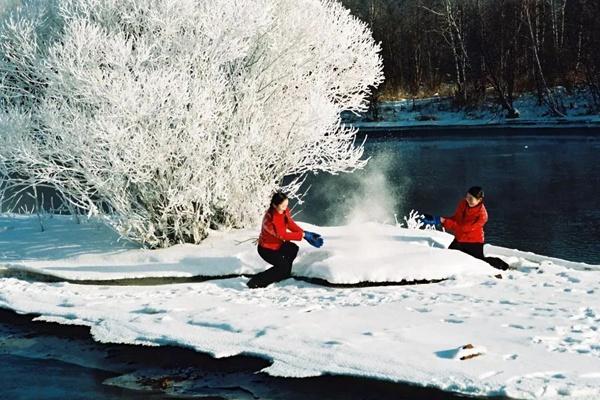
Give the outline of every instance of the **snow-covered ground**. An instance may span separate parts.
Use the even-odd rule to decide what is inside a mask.
[[[265,262],[257,255],[255,240],[258,230],[214,232],[200,245],[179,245],[160,250],[136,249],[131,243],[119,243],[118,238],[105,226],[99,223],[72,224],[67,217],[54,217],[43,222],[43,233],[39,219],[14,215],[0,219],[6,230],[0,237],[0,242],[6,250],[0,253],[0,265],[6,268],[36,272],[55,277],[74,280],[106,280],[128,278],[205,276],[216,277],[257,273],[265,268]],[[327,246],[318,250],[303,242],[298,243],[301,248],[293,270],[295,275],[321,279],[336,284],[355,284],[363,282],[392,282],[445,279],[457,274],[489,274],[494,271],[485,263],[458,252],[444,250],[452,240],[452,236],[444,232],[402,229],[389,225],[368,223],[343,227],[319,227],[303,224],[308,229],[318,230],[327,240]]]
[[[79,285],[73,280],[155,276],[231,275],[260,271],[267,265],[254,254],[253,231],[214,234],[200,246],[181,246],[155,251],[140,250],[125,242],[117,242],[114,234],[98,223],[76,224],[66,217],[45,218],[41,223],[36,217],[0,216],[0,263],[5,269],[0,280],[0,306],[22,313],[38,313],[40,320],[89,326],[96,341],[153,345],[179,344],[221,357],[242,353],[262,356],[273,362],[265,371],[276,376],[303,377],[327,373],[353,375],[417,383],[468,394],[511,396],[517,398],[600,398],[600,266],[575,263],[488,245],[487,254],[500,256],[516,269],[501,273],[465,255],[445,248],[452,237],[442,232],[420,231],[375,224],[325,228],[311,227],[324,235],[327,244],[317,251],[303,243],[293,273],[297,276],[321,278],[334,283],[382,282],[421,279],[446,279],[436,284],[339,288],[321,286],[290,278],[265,289],[247,290],[245,276],[203,282],[148,286]],[[16,268],[67,278],[73,281],[48,283],[13,278]]]
[[[477,126],[526,127],[530,126],[541,127],[558,127],[562,126],[577,127],[600,127],[600,114],[591,112],[588,105],[591,100],[584,90],[569,94],[562,88],[556,88],[556,92],[560,97],[565,108],[565,117],[550,116],[547,105],[537,103],[537,97],[531,93],[524,94],[515,99],[514,106],[520,114],[520,118],[510,119],[506,118],[506,111],[496,104],[486,103],[477,109],[457,110],[452,107],[451,98],[436,97],[421,99],[406,99],[381,102],[378,107],[379,119],[374,122],[371,115],[357,116],[350,114],[345,115],[345,120],[358,128],[377,129],[386,129],[410,127],[432,127],[449,126],[462,127]]]

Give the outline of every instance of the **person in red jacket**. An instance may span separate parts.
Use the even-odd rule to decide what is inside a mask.
[[[441,223],[446,230],[453,232],[455,237],[454,241],[450,244],[449,249],[454,249],[462,251],[475,257],[480,259],[484,259],[483,247],[484,245],[484,226],[488,220],[488,213],[483,203],[484,193],[481,187],[477,186],[472,186],[467,192],[465,198],[460,201],[453,216],[440,218]]]
[[[251,278],[247,283],[248,288],[256,288],[265,287],[272,283],[291,277],[292,264],[297,255],[299,248],[293,241],[307,240],[312,245],[318,248],[323,245],[323,238],[318,234],[302,230],[292,218],[288,206],[289,202],[288,198],[284,193],[278,192],[273,195],[270,206],[263,218],[261,232],[258,241],[258,252],[262,259],[274,266]]]
[[[488,222],[488,214],[484,204],[483,205],[484,193],[482,188],[478,186],[474,186],[468,189],[465,198],[460,200],[455,212],[451,217],[439,217],[425,216],[423,222],[427,225],[437,225],[441,224],[445,229],[453,233],[455,238],[448,248],[461,251],[481,260],[485,261],[493,267],[504,270],[509,268],[508,264],[496,257],[485,257],[483,250],[485,239],[483,226]]]

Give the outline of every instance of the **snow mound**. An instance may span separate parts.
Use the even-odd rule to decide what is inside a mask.
[[[106,231],[101,225],[87,224],[74,224],[67,217],[55,217],[46,221],[43,233],[36,218],[4,218],[0,221],[11,228],[1,233],[3,240],[12,244],[12,252],[1,261],[4,267],[34,272],[70,280],[107,280],[158,277],[190,277],[194,276],[217,277],[257,273],[269,267],[258,255],[254,241],[258,230],[241,230],[225,232],[213,232],[201,245],[180,245],[158,250],[137,249],[126,243],[118,243],[116,235]],[[461,275],[490,275],[495,271],[485,263],[460,252],[446,249],[453,237],[443,232],[400,228],[396,226],[372,223],[335,227],[319,227],[301,223],[304,228],[322,233],[326,244],[320,249],[313,248],[304,241],[298,242],[300,250],[292,272],[294,276],[318,279],[334,284],[380,283],[385,282],[435,281]],[[39,242],[48,243],[44,251],[35,244]],[[53,249],[61,255],[57,257]]]
[[[396,282],[422,280],[438,280],[460,275],[491,275],[495,271],[486,263],[460,252],[446,249],[453,239],[451,235],[439,231],[407,229],[372,223],[330,228],[309,227],[323,233],[326,243],[322,249],[304,249],[294,267],[294,274],[307,277],[322,279],[332,283],[345,284],[354,284],[362,282]]]

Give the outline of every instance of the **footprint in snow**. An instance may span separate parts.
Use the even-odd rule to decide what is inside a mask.
[[[420,313],[427,313],[431,312],[431,309],[429,308],[423,307],[419,307],[421,308],[416,308],[412,310],[419,312]]]
[[[158,309],[151,307],[147,306],[140,309],[132,311],[132,313],[143,314],[153,315],[158,314],[165,313],[168,311],[163,309]]]
[[[321,310],[322,308],[321,306],[315,305],[314,306],[310,306],[299,310],[299,312],[304,313],[309,313],[314,311]]]
[[[212,329],[216,330],[220,330],[228,332],[236,333],[240,333],[243,332],[239,329],[234,328],[234,327],[229,324],[225,323],[215,323],[203,321],[198,321],[190,320],[187,324],[203,327]]]
[[[515,329],[524,330],[528,330],[533,329],[533,326],[517,324],[506,324],[501,326],[506,327],[507,327]]]
[[[557,274],[557,275],[566,279],[570,282],[573,283],[580,283],[581,281],[581,280],[577,278],[572,276],[565,272],[562,272]]]
[[[268,331],[270,328],[259,329],[255,334],[255,338],[259,338],[266,335]]]
[[[447,318],[449,319],[444,319],[441,321],[448,323],[455,324],[459,324],[464,323],[464,320],[453,318]]]

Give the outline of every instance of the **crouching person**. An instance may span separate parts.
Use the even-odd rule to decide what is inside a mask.
[[[488,220],[488,213],[483,203],[484,195],[482,188],[478,186],[473,186],[467,192],[465,198],[460,200],[453,217],[438,217],[426,216],[423,220],[424,224],[435,225],[441,224],[447,230],[453,233],[455,238],[448,248],[461,251],[481,260],[485,261],[493,267],[504,270],[510,267],[502,260],[495,257],[485,257],[483,249],[484,247],[484,226]]]
[[[307,240],[312,245],[318,248],[323,245],[323,238],[318,234],[302,230],[292,218],[288,206],[289,202],[288,198],[284,193],[278,192],[273,195],[270,205],[263,219],[261,231],[258,242],[258,252],[262,259],[273,266],[253,277],[246,283],[249,288],[259,288],[268,286],[272,283],[291,277],[292,265],[297,255],[299,248],[293,241]]]

